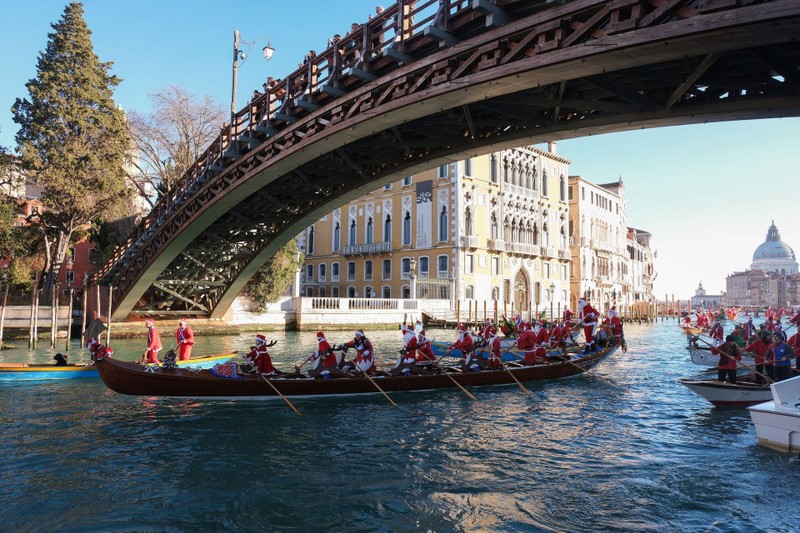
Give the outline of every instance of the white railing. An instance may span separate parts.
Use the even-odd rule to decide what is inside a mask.
[[[343,250],[343,255],[348,256],[348,255],[371,254],[382,253],[391,251],[391,242],[382,242],[380,243],[375,243],[345,246]]]

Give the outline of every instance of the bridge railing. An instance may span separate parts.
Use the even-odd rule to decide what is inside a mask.
[[[237,160],[242,154],[239,144],[256,142],[265,135],[270,136],[289,126],[301,116],[310,112],[350,90],[377,77],[372,68],[372,64],[384,57],[403,58],[405,44],[413,37],[421,35],[426,27],[433,25],[445,29],[454,16],[471,8],[469,0],[398,0],[393,5],[361,25],[355,26],[343,37],[331,40],[328,47],[320,54],[308,54],[298,68],[283,80],[268,78],[263,86],[264,92],[256,91],[250,101],[234,115],[232,123],[224,125],[219,135],[188,169],[177,183],[140,222],[125,242],[118,246],[113,255],[93,276],[93,284],[104,282],[129,253],[135,254],[154,232],[180,205],[195,193],[209,179],[212,172],[220,172],[228,166],[227,160]],[[345,77],[348,81],[344,88]]]

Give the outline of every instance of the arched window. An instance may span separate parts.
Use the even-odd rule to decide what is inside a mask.
[[[496,213],[492,213],[491,218],[491,238],[494,239],[499,239],[499,230],[497,218]]]
[[[533,228],[533,240],[532,244],[537,245],[539,244],[539,235],[538,224],[534,223]]]
[[[372,244],[374,235],[373,221],[372,217],[369,217],[366,228],[366,244]]]
[[[403,229],[402,242],[403,246],[411,244],[411,218],[410,211],[406,211],[403,222]]]
[[[356,296],[356,294],[355,287],[351,286],[350,285],[347,289],[347,297],[350,298],[355,298]]]
[[[468,207],[465,212],[465,235],[469,236],[473,235],[473,226],[471,210]]]
[[[307,254],[309,255],[313,255],[314,251],[314,226],[310,227],[308,231],[307,248]]]
[[[437,257],[437,272],[439,278],[447,278],[449,275],[449,264],[448,266],[449,261],[447,255],[441,255]]]
[[[336,222],[334,229],[333,236],[333,240],[332,251],[337,253],[340,249],[340,242],[341,238],[340,236],[341,230],[339,222]]]
[[[322,297],[326,297],[326,289],[324,286],[320,286],[322,287],[319,287],[319,296]]]
[[[560,177],[560,199],[563,203],[567,201],[567,185],[566,180],[563,174]]]
[[[411,277],[411,262],[410,258],[406,257],[401,259],[401,279],[407,279]]]
[[[391,242],[392,225],[391,216],[387,214],[386,218],[384,222],[383,233],[383,242]]]
[[[331,296],[337,298],[339,297],[339,287],[334,286],[331,290]]]
[[[371,281],[373,278],[373,264],[372,260],[367,260],[364,264],[364,280],[367,281]]]
[[[373,291],[371,286],[366,286],[364,292],[364,297],[367,298],[372,298],[374,295]]]
[[[497,159],[495,154],[492,154],[490,160],[490,179],[492,183],[498,183],[498,164]]]
[[[423,256],[418,259],[418,273],[419,277],[428,278],[429,276],[429,259],[427,256]]]
[[[542,195],[544,196],[548,196],[548,179],[546,171],[544,173],[543,171],[542,182]]]
[[[349,234],[349,244],[352,246],[356,244],[356,230],[357,230],[356,226],[356,222],[357,221],[353,220],[351,222]]]
[[[325,262],[318,265],[318,278],[320,282],[325,282],[327,278],[327,270]]]
[[[387,299],[391,298],[391,287],[389,286],[383,286],[382,289],[382,298]]]
[[[447,241],[449,232],[448,229],[448,218],[447,207],[443,206],[439,215],[439,222],[438,226],[439,240],[440,242]]]

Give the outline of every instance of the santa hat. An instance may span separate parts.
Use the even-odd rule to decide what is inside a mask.
[[[402,330],[400,331],[404,333],[408,331],[409,331],[410,328],[404,323],[405,324],[402,324],[400,328]]]
[[[181,318],[178,323],[181,327],[182,326],[186,325],[186,320],[185,318]]]
[[[467,331],[467,328],[465,324],[461,322],[458,325],[458,330],[461,331]]]
[[[152,319],[146,319],[145,324],[146,327],[149,328],[154,327],[154,323]]]
[[[316,334],[317,339],[319,340],[323,340],[325,339],[325,335],[324,332],[320,331],[319,330]]]
[[[255,338],[256,343],[259,344],[266,343],[266,337],[262,334],[257,334]]]
[[[356,338],[357,337],[364,337],[364,332],[361,330],[356,330],[354,334]]]

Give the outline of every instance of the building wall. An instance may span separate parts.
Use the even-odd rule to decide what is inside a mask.
[[[531,147],[503,151],[452,163],[391,183],[330,213],[312,225],[298,237],[298,243],[307,255],[301,278],[303,295],[323,296],[411,298],[413,284],[419,297],[492,302],[528,312],[565,305],[568,297],[569,269],[567,179],[569,161],[556,155],[553,144],[550,152]],[[389,233],[384,232],[388,216],[390,220]]]

